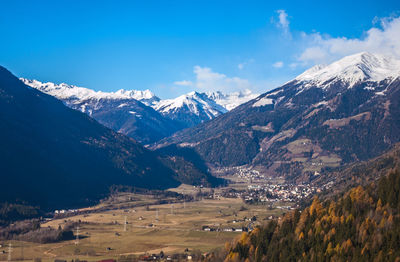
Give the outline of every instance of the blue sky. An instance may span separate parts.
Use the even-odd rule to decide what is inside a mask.
[[[260,93],[282,84],[316,63],[328,63],[345,55],[361,51],[377,51],[400,56],[400,1],[195,1],[39,1],[12,1],[0,0],[0,65],[4,66],[20,77],[33,78],[43,81],[62,82],[104,91],[115,91],[119,89],[149,89],[162,98],[169,98],[195,90],[203,91],[218,90],[229,92],[247,89]]]

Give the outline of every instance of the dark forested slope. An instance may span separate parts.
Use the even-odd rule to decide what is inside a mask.
[[[103,126],[93,119],[82,113],[67,107],[60,101],[37,90],[28,87],[4,68],[0,66],[0,178],[1,182],[0,198],[1,202],[11,202],[18,201],[43,207],[65,207],[85,204],[105,195],[111,185],[120,184],[150,188],[165,188],[178,185],[174,172],[163,164],[153,152],[149,151],[132,139],[117,133]]]

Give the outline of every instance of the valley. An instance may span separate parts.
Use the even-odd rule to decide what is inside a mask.
[[[241,192],[248,187],[242,183],[234,183],[229,188],[223,187],[215,189],[182,185],[177,188],[170,189],[171,196],[161,198],[156,195],[140,193],[121,193],[115,194],[93,207],[74,210],[57,210],[53,218],[42,221],[41,228],[50,227],[56,229],[74,223],[74,239],[53,243],[44,244],[20,241],[0,241],[1,246],[0,251],[0,261],[7,260],[9,243],[12,243],[12,254],[13,260],[31,260],[39,257],[44,261],[53,261],[57,259],[69,260],[74,259],[93,261],[109,258],[121,259],[122,256],[138,257],[145,254],[158,254],[162,251],[167,255],[205,254],[223,249],[226,242],[241,234],[280,216],[296,203],[277,201],[261,204],[248,204],[242,198],[242,194],[228,194],[233,189]],[[181,197],[174,192],[185,194],[186,198]],[[160,200],[167,203],[159,205]],[[79,238],[78,244],[76,238],[78,232]]]
[[[246,90],[231,93],[194,91],[169,99],[160,99],[150,91],[124,90],[106,92],[65,84],[45,83],[18,77],[0,65],[0,159],[2,187],[0,191],[0,261],[71,262],[83,261],[120,262],[160,260],[165,261],[249,262],[262,261],[314,261],[320,257],[336,259],[365,259],[390,257],[399,260],[400,212],[400,98],[400,59],[382,54],[359,52],[330,63],[313,67],[283,85],[259,95]],[[197,70],[206,73],[205,79],[227,77],[196,66]],[[191,81],[177,82],[195,88]]]

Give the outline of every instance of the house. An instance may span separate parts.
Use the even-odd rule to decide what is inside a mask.
[[[203,226],[202,229],[204,231],[211,231],[211,228],[208,226]]]

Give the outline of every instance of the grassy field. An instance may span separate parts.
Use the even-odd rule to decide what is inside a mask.
[[[310,139],[298,139],[288,144],[287,148],[292,155],[292,161],[301,162],[304,166],[304,171],[309,171],[313,172],[317,171],[320,172],[323,167],[337,167],[341,164],[341,159],[338,155],[334,154],[329,154],[325,152],[317,145],[313,144]],[[304,157],[304,153],[312,153],[312,158]]]
[[[17,241],[11,241],[13,250],[12,255],[12,260],[42,258],[42,261],[52,261],[56,258],[69,259],[79,258],[83,260],[94,261],[104,258],[116,258],[123,255],[150,253],[158,253],[162,250],[165,254],[183,253],[186,248],[192,251],[196,250],[207,252],[223,247],[226,241],[231,241],[240,232],[210,232],[202,231],[202,226],[206,225],[217,228],[239,228],[249,225],[249,221],[240,221],[246,218],[257,216],[257,223],[264,223],[269,215],[280,215],[281,210],[269,210],[264,206],[250,206],[243,203],[241,199],[222,198],[218,199],[205,199],[201,201],[171,204],[155,205],[150,201],[144,202],[148,205],[132,208],[125,208],[69,217],[65,219],[55,219],[41,225],[43,227],[50,227],[57,228],[64,225],[68,221],[81,221],[79,228],[80,238],[78,245],[75,240],[67,241],[51,244],[39,244]],[[125,204],[134,204],[141,201],[145,201],[143,196],[133,194],[129,195],[121,195]],[[9,242],[4,242],[0,252],[0,261],[6,261],[8,254],[1,254],[2,250],[7,251]],[[174,191],[180,192],[180,190],[197,192],[193,187],[182,186]],[[127,223],[125,232],[125,218]]]

